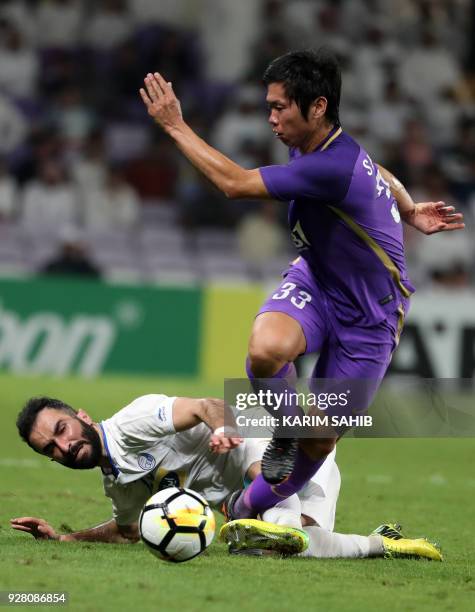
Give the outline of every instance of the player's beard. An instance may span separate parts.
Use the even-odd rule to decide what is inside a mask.
[[[77,419],[81,422],[83,440],[77,443],[71,450],[66,457],[65,461],[61,462],[67,467],[74,469],[90,469],[98,466],[102,455],[102,446],[100,437],[96,430],[93,426],[86,423],[80,419]],[[90,449],[90,453],[83,453],[81,457],[77,459],[77,454],[86,444]]]

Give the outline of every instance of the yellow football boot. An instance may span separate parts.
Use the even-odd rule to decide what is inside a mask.
[[[394,559],[394,558],[425,559],[439,561],[443,560],[441,552],[438,546],[429,542],[424,538],[411,539],[407,538],[393,539],[383,536],[382,537],[385,558]]]
[[[220,531],[219,538],[228,544],[229,552],[233,554],[238,554],[247,550],[256,555],[258,550],[266,551],[272,551],[285,556],[301,553],[307,549],[309,541],[308,536],[304,530],[277,525],[255,519],[239,519],[224,524]]]

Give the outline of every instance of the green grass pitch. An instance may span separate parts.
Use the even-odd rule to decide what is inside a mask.
[[[284,610],[464,610],[473,609],[475,586],[472,573],[474,555],[473,534],[475,479],[473,471],[474,449],[473,439],[372,440],[350,439],[340,442],[337,458],[342,475],[342,488],[337,513],[336,531],[366,534],[383,521],[400,521],[410,536],[427,535],[442,545],[446,561],[440,563],[410,561],[360,560],[265,559],[228,557],[225,546],[215,541],[205,554],[186,564],[170,565],[153,558],[141,544],[129,545],[42,542],[10,529],[8,521],[13,516],[33,515],[48,519],[58,530],[86,528],[110,518],[109,502],[103,494],[99,472],[71,472],[33,453],[18,437],[14,424],[17,412],[30,395],[48,394],[85,409],[97,420],[107,417],[140,394],[155,392],[184,395],[222,395],[222,386],[187,380],[107,378],[93,381],[23,378],[1,375],[0,485],[0,590],[67,591],[70,599],[67,609],[98,611],[134,610],[190,611],[241,610],[275,611]]]

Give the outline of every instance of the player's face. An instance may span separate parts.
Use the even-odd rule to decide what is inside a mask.
[[[99,435],[93,425],[87,423],[77,416],[73,416],[60,410],[46,408],[39,412],[29,438],[31,445],[40,453],[45,455],[67,467],[74,469],[88,469],[96,467],[100,462],[102,455],[102,443]]]
[[[302,147],[309,139],[312,134],[312,127],[310,123],[304,119],[298,106],[294,101],[289,101],[282,83],[270,83],[268,88],[266,100],[269,111],[269,122],[275,135],[286,145],[290,147]]]

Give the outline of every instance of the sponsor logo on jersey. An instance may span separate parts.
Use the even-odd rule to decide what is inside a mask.
[[[156,461],[152,454],[146,453],[140,453],[138,456],[138,464],[141,469],[149,471],[155,467]]]
[[[390,293],[390,294],[380,300],[379,299],[379,304],[383,306],[389,303],[394,300],[394,294]]]
[[[159,482],[158,487],[158,491],[171,487],[175,487],[179,488],[181,485],[180,478],[177,472],[170,471],[164,475]]]
[[[167,419],[166,418],[165,407],[161,406],[158,410],[157,415],[158,420],[162,422],[166,422]]]

